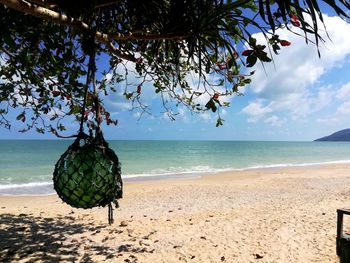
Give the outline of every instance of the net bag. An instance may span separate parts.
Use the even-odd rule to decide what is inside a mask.
[[[122,198],[122,182],[120,168],[120,164],[117,156],[113,150],[109,148],[107,142],[103,139],[102,135],[95,138],[92,138],[84,134],[84,136],[80,135],[59,159],[55,166],[53,177],[54,187],[59,196],[63,201],[72,206],[78,208],[92,208],[98,206],[105,206],[113,202],[118,206],[117,199]]]

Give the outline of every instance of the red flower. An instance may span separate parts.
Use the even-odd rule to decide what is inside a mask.
[[[291,42],[285,40],[281,40],[280,42],[281,46],[290,46],[291,44]]]
[[[238,57],[238,55],[236,51],[234,51],[233,56],[234,59],[237,59]]]
[[[293,14],[291,16],[291,22],[294,26],[299,27],[300,27],[300,22],[297,16]]]
[[[294,21],[291,22],[293,26],[294,25],[296,27],[300,27],[300,22],[299,21],[293,22]]]
[[[61,92],[59,91],[52,91],[53,96],[56,97],[61,95]]]
[[[136,59],[136,63],[139,64],[143,63],[143,61],[142,57],[140,57]]]
[[[215,93],[213,97],[214,100],[218,100],[218,99],[220,95],[219,93]]]
[[[224,70],[226,67],[226,65],[224,64],[218,64],[218,66],[220,70]]]
[[[140,94],[141,93],[141,89],[142,85],[141,84],[137,86],[137,93]]]
[[[254,51],[252,50],[244,50],[242,53],[243,56],[247,56],[251,55]]]

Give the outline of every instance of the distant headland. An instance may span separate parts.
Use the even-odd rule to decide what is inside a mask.
[[[350,129],[345,129],[338,131],[328,136],[323,137],[315,140],[316,141],[350,141]]]

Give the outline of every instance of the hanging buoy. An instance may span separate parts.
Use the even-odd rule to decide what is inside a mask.
[[[104,139],[101,130],[101,114],[95,75],[96,68],[95,61],[95,56],[96,50],[92,49],[90,54],[84,94],[83,104],[81,108],[81,116],[79,133],[75,136],[77,138],[56,163],[53,176],[54,188],[61,199],[65,202],[73,207],[86,209],[95,207],[108,205],[108,214],[109,224],[113,223],[113,213],[112,202],[118,207],[118,199],[122,198],[122,184],[120,164],[117,156]],[[94,97],[93,108],[96,123],[95,132],[90,128],[89,132],[90,136],[84,133],[84,125],[89,85],[92,81],[93,91],[92,96]],[[92,41],[94,41],[95,34],[92,34]]]
[[[98,206],[105,206],[113,202],[117,205],[117,200],[122,197],[122,183],[119,160],[116,154],[108,146],[102,135],[95,138],[91,138],[85,134],[79,136],[60,158],[55,166],[53,178],[54,184],[54,188],[63,201],[72,206],[78,208],[92,208]],[[111,210],[111,206],[108,208]]]

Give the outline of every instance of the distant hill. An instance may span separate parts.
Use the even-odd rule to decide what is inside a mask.
[[[315,140],[316,141],[350,141],[350,129],[345,129],[334,133],[328,136],[323,137]]]

